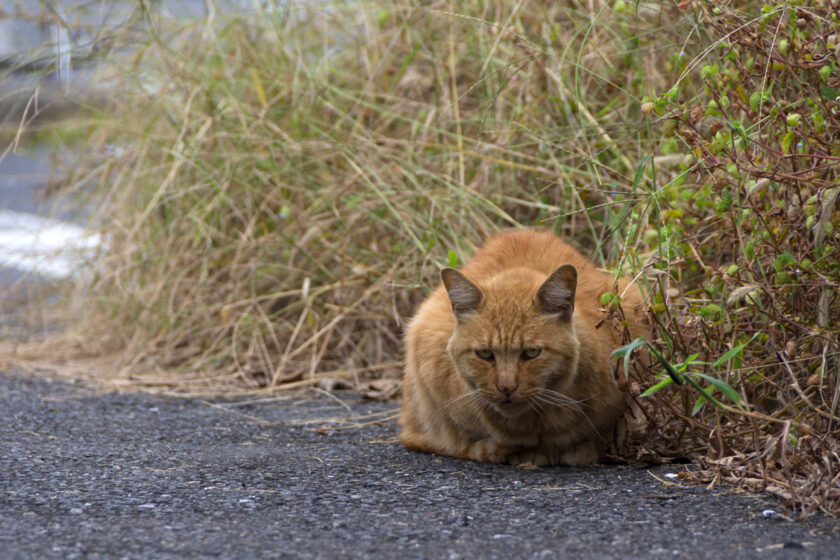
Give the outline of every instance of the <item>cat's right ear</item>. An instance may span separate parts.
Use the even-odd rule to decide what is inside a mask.
[[[477,312],[484,299],[482,291],[462,274],[456,270],[451,268],[444,268],[441,272],[441,278],[449,297],[456,319],[460,320],[466,315]]]

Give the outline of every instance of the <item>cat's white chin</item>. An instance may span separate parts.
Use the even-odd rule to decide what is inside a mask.
[[[527,401],[521,400],[507,400],[503,401],[496,401],[492,403],[493,406],[501,415],[509,417],[520,416],[529,410]]]

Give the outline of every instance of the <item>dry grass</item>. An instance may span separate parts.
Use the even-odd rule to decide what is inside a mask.
[[[399,354],[402,320],[437,277],[438,265],[468,258],[475,244],[498,228],[541,223],[598,251],[593,256],[604,265],[616,257],[613,192],[631,189],[638,138],[639,100],[629,92],[640,87],[643,75],[628,75],[631,38],[613,32],[609,23],[573,6],[536,6],[478,11],[404,3],[375,8],[287,9],[188,25],[149,19],[150,39],[139,51],[90,140],[94,157],[72,172],[66,190],[99,208],[95,219],[110,244],[72,312],[75,328],[69,341],[77,356],[121,355],[122,375],[159,377],[158,369],[212,379],[227,391],[271,387],[313,377],[317,372],[373,369]]]
[[[802,168],[777,130],[791,109],[795,78],[775,86],[767,113],[752,111],[749,98],[773,67],[771,44],[756,45],[748,83],[744,60],[729,58],[735,30],[759,16],[734,10],[708,14],[704,3],[614,4],[568,2],[424,3],[405,2],[288,7],[205,21],[168,21],[143,12],[146,39],[117,64],[120,84],[90,130],[88,157],[70,172],[63,191],[98,210],[92,221],[109,241],[94,269],[65,297],[63,334],[17,349],[16,356],[61,355],[69,367],[110,364],[104,375],[132,386],[190,394],[262,394],[346,377],[355,388],[374,378],[399,376],[402,323],[436,280],[438,269],[468,259],[474,245],[499,228],[537,225],[551,229],[582,247],[599,265],[634,274],[644,271],[657,327],[650,341],[684,385],[665,387],[658,367],[638,372],[628,385],[640,405],[634,434],[619,454],[657,462],[687,456],[709,465],[709,478],[775,489],[803,512],[838,511],[837,355],[837,246],[830,204],[837,173],[829,166]],[[796,39],[823,53],[830,10],[814,10],[809,23],[824,43]],[[836,122],[825,116],[820,134],[829,147],[819,153],[836,159]],[[776,193],[803,214],[788,220],[772,201]],[[805,258],[815,264],[805,282],[787,282]],[[762,149],[747,150],[736,126],[714,128],[737,122]],[[807,204],[824,233],[815,246]],[[774,38],[798,27],[774,23]],[[815,78],[788,64],[802,84]],[[819,244],[820,256],[805,255]]]

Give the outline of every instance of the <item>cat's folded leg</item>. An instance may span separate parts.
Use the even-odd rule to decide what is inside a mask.
[[[512,465],[517,465],[529,463],[540,467],[556,465],[581,466],[597,463],[598,453],[593,440],[585,440],[566,448],[562,448],[542,446],[534,448],[525,449],[506,457],[506,462]]]
[[[506,463],[510,454],[516,450],[511,446],[502,444],[491,438],[484,438],[471,442],[463,447],[462,452],[454,455],[462,458],[485,462],[498,463]]]
[[[591,438],[577,443],[560,451],[557,460],[555,464],[571,466],[583,466],[597,463],[598,457],[598,452],[595,443]]]
[[[439,449],[430,442],[426,435],[405,426],[401,431],[399,437],[400,442],[407,448],[426,453],[440,453]]]
[[[506,462],[506,458],[514,450],[512,447],[500,444],[491,438],[484,438],[476,440],[468,440],[451,436],[445,439],[439,435],[435,438],[430,438],[425,434],[405,427],[401,432],[399,438],[401,443],[408,448],[423,452],[450,456],[458,458],[485,462],[500,463]],[[432,444],[432,441],[442,441],[446,440],[453,442],[445,446]]]

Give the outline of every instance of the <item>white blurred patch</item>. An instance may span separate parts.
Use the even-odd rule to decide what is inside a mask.
[[[90,257],[92,253],[101,243],[101,236],[75,225],[26,213],[4,210],[0,210],[0,267],[8,267],[27,272],[34,272],[46,277],[63,278],[70,276],[77,270],[81,261]]]

